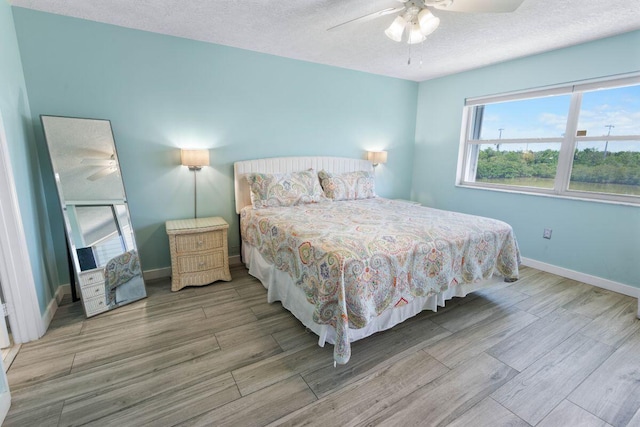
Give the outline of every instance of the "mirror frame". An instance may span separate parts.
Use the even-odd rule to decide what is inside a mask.
[[[146,289],[143,276],[143,272],[139,257],[133,224],[131,219],[126,191],[118,157],[116,144],[111,121],[106,119],[100,119],[52,115],[39,115],[45,140],[46,147],[57,192],[59,205],[63,216],[69,258],[73,267],[74,278],[70,278],[72,287],[78,283],[86,316],[90,317],[139,300],[146,297]],[[78,246],[75,241],[73,230],[68,210],[70,206],[107,206],[111,208],[116,229],[124,247],[124,254],[135,250],[138,264],[140,278],[142,283],[142,295],[124,301],[111,307],[106,303],[107,295],[105,299],[106,309],[100,308],[88,308],[87,303],[87,296],[83,291],[83,280],[85,275],[89,280],[93,280],[97,277],[95,272],[101,272],[104,279],[106,265],[98,266],[94,268],[82,270],[78,253]],[[63,119],[95,121],[108,124],[113,151],[112,158],[115,162],[115,167],[119,173],[122,192],[122,199],[73,200],[66,200],[59,173],[52,155],[52,137],[48,135],[46,123],[46,119]],[[131,238],[133,242],[134,249],[128,249],[118,216],[116,205],[124,205],[126,216],[130,229]]]

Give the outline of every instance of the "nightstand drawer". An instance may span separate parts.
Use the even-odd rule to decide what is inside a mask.
[[[105,298],[105,286],[104,282],[102,282],[97,284],[89,286],[82,287],[82,294],[83,298],[93,298],[100,297]]]
[[[83,288],[94,285],[101,282],[104,282],[105,279],[104,274],[102,269],[96,270],[80,274],[79,277],[80,286]]]
[[[83,298],[83,302],[87,316],[91,316],[108,310],[108,309],[104,295],[102,297],[98,297],[85,299]]]
[[[180,235],[176,235],[176,250],[178,253],[197,252],[220,248],[223,246],[223,233],[220,231],[212,231],[210,232],[196,233]]]
[[[216,251],[214,252],[189,256],[184,256],[178,257],[178,270],[180,274],[184,273],[197,272],[207,270],[220,268],[224,266],[224,251]]]

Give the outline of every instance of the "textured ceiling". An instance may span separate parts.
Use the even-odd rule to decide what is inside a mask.
[[[496,14],[467,14],[435,10],[434,14],[441,19],[440,27],[422,44],[413,46],[389,40],[383,32],[396,15],[389,15],[371,21],[345,26],[331,32],[326,29],[351,19],[389,7],[397,7],[400,3],[393,0],[288,0],[135,0],[13,0],[12,5],[132,28],[246,49],[291,58],[417,81],[423,80],[640,29],[640,0],[526,0],[514,13]],[[412,64],[407,64],[410,55]]]

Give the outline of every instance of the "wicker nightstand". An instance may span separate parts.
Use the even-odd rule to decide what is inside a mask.
[[[172,269],[172,291],[177,291],[186,286],[199,286],[206,285],[218,280],[231,281],[229,269],[227,235],[228,224],[220,217],[166,221],[166,231],[169,237]]]

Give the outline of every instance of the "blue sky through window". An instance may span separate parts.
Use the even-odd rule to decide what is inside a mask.
[[[571,95],[561,95],[491,104],[485,105],[480,139],[509,139],[562,137],[565,131]],[[603,150],[610,124],[611,135],[640,135],[640,85],[632,86],[586,92],[583,96],[578,125],[578,130],[585,130],[588,136],[603,136],[602,141],[580,142],[579,149],[590,147],[599,150]],[[640,141],[617,141],[608,143],[608,151],[640,151]],[[556,149],[557,145],[545,144],[528,144],[527,148],[536,151],[548,149]],[[520,144],[512,146],[504,143],[500,150],[522,150]]]
[[[520,100],[486,105],[484,110],[481,139],[505,139],[538,138],[561,137],[565,130],[570,100],[570,95],[548,97]]]

